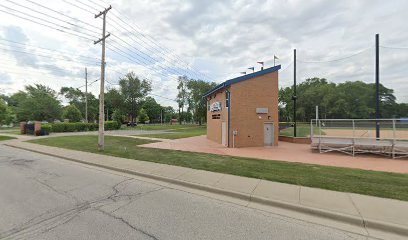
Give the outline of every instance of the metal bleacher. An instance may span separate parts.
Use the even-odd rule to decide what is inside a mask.
[[[333,152],[334,151],[344,153],[353,156],[357,154],[368,153],[377,154],[394,158],[404,158],[408,157],[408,122],[400,119],[383,119],[379,120],[371,119],[321,119],[321,120],[311,120],[311,147],[321,153]],[[378,123],[380,130],[380,138],[376,138],[376,127]]]

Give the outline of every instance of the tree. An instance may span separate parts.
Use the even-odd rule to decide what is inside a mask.
[[[114,112],[116,110],[123,112],[125,111],[124,99],[119,90],[114,88],[110,88],[105,94],[105,107],[109,109],[111,111],[109,112]]]
[[[177,117],[176,112],[173,107],[169,106],[168,107],[164,107],[163,109],[164,121],[165,122],[169,123],[172,119],[176,119]]]
[[[146,98],[143,103],[142,107],[146,112],[150,120],[150,122],[159,122],[161,118],[162,105],[161,107],[161,105],[157,103],[155,99],[151,97],[146,97]]]
[[[124,113],[127,114],[130,119],[129,120],[133,122],[136,118],[139,111],[137,110],[141,108],[141,104],[147,95],[151,90],[151,82],[145,79],[141,81],[133,72],[129,72],[124,78],[119,79],[120,92],[122,96],[124,103]]]
[[[203,124],[201,123],[206,121],[207,113],[207,103],[205,99],[203,97],[204,94],[216,86],[216,83],[209,83],[202,80],[194,80],[192,79],[187,82],[188,96],[189,101],[188,99],[189,108],[192,112],[192,116],[197,123],[198,121],[199,125]]]
[[[85,102],[86,100],[85,95],[87,96],[88,106],[88,121],[93,121],[97,118],[98,114],[99,106],[99,100],[91,93],[86,94],[80,90],[76,88],[68,87],[62,87],[60,91],[60,94],[64,96],[69,102],[70,105],[74,105],[75,106],[79,109],[81,113],[83,118],[85,118],[85,109],[86,105]]]
[[[376,105],[375,84],[368,84],[361,81],[348,81],[340,84],[330,83],[325,79],[317,78],[311,78],[297,85],[298,93],[297,110],[296,114],[299,121],[308,121],[315,118],[315,106],[319,106],[319,113],[321,118],[344,119],[350,118],[359,119],[357,118],[366,119],[375,118],[376,110]],[[404,107],[398,104],[392,90],[380,85],[380,107],[381,118],[391,118],[403,116],[397,109]],[[280,121],[292,121],[293,111],[293,102],[292,98],[293,92],[293,87],[288,87],[279,90],[279,99]]]
[[[123,124],[123,116],[122,112],[118,109],[115,109],[112,114],[112,120],[118,122],[119,124]]]
[[[178,94],[176,100],[178,104],[179,110],[179,123],[182,124],[183,118],[184,108],[188,103],[187,82],[188,84],[189,79],[185,76],[179,76],[178,79],[178,84],[177,88],[178,90]]]
[[[36,120],[41,121],[45,120],[48,121],[53,121],[57,119],[60,119],[61,115],[62,108],[55,91],[48,87],[40,84],[35,84],[34,86],[30,85],[25,87],[25,92],[21,91],[11,96],[12,101],[15,101],[16,106],[15,107],[18,121]]]
[[[145,110],[142,108],[141,108],[139,112],[139,122],[141,123],[145,123],[149,121],[149,119],[148,115],[147,115]]]
[[[10,98],[4,95],[1,95],[0,98],[0,126],[6,124],[4,125],[8,125],[15,122],[15,114],[14,114],[12,109],[8,104],[7,100],[11,99]]]
[[[82,118],[82,115],[79,109],[74,105],[70,105],[66,107],[65,108],[63,112],[62,117],[64,119],[69,119],[70,122],[80,122]]]

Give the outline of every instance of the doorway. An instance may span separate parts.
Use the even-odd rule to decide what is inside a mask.
[[[264,123],[264,145],[267,146],[273,146],[274,144],[274,123]]]

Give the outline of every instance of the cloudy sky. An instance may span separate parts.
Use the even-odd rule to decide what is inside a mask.
[[[394,90],[399,102],[408,102],[408,25],[406,21],[407,0],[378,1],[374,0],[347,1],[255,0],[250,1],[236,0],[154,0],[123,0],[119,1],[101,0],[78,1],[74,0],[3,0],[0,4],[0,93],[10,94],[23,89],[24,85],[37,83],[46,84],[58,91],[62,86],[83,87],[84,83],[84,68],[88,68],[89,83],[100,78],[100,66],[101,46],[92,42],[101,36],[102,19],[94,19],[94,14],[111,4],[113,9],[107,14],[107,31],[112,34],[107,41],[107,88],[113,88],[123,74],[133,71],[141,77],[152,80],[154,97],[162,104],[176,106],[172,100],[177,94],[176,79],[179,74],[208,81],[220,82],[238,76],[249,67],[261,67],[256,61],[265,61],[265,67],[273,66],[273,55],[278,56],[277,64],[281,64],[280,83],[282,87],[290,85],[293,80],[293,48],[297,49],[298,80],[302,81],[309,77],[324,77],[333,82],[356,81],[374,82],[374,38],[376,33],[380,33],[381,55],[381,82]],[[97,95],[99,82],[89,85],[89,90]]]

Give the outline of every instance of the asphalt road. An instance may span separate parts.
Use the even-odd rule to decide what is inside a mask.
[[[335,240],[342,239],[366,239],[365,237],[338,230],[240,206],[138,180],[130,177],[56,158],[15,149],[0,145],[0,239],[164,239],[291,239]]]

